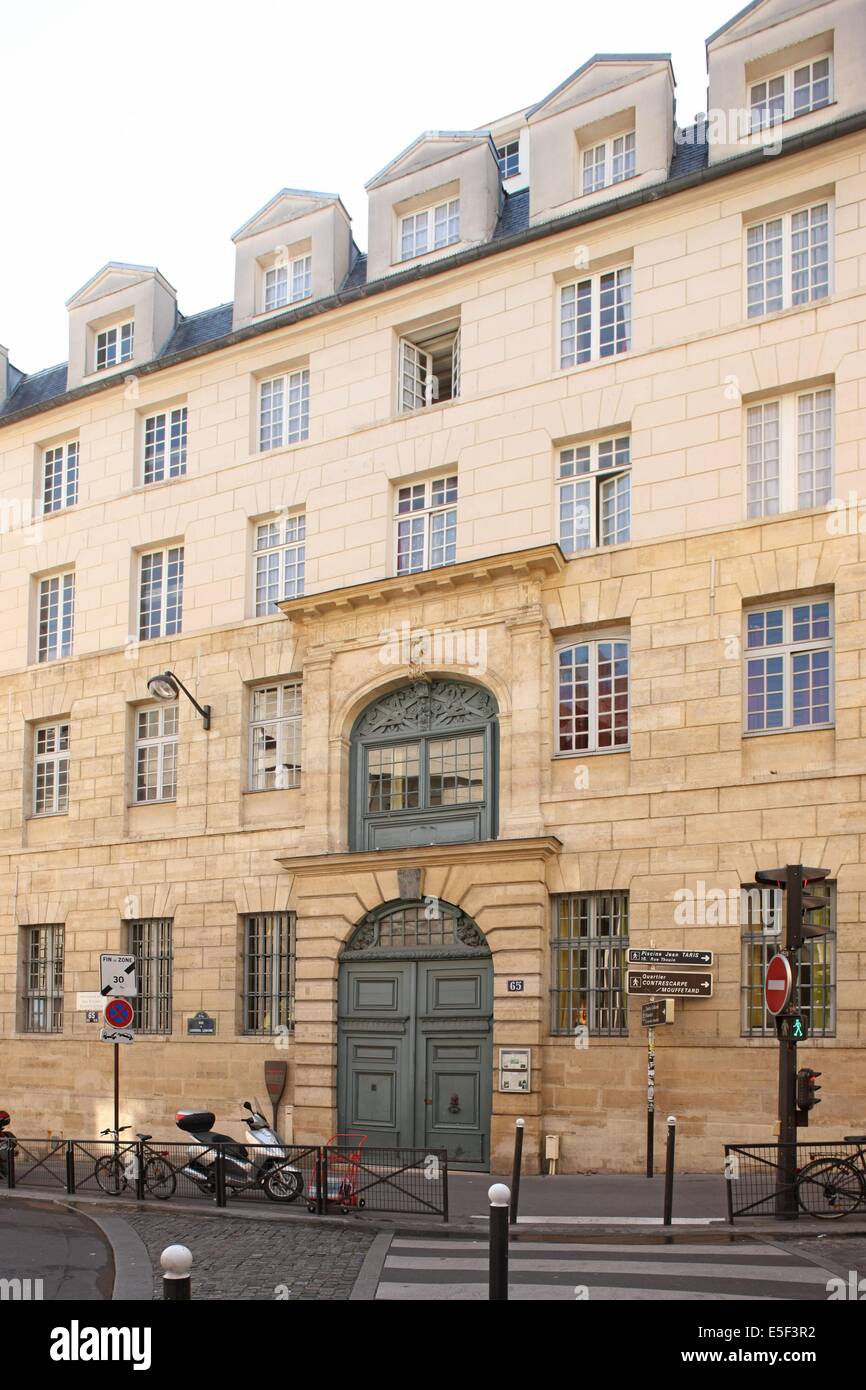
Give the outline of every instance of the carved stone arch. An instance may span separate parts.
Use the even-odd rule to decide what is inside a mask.
[[[394,899],[367,912],[353,930],[340,952],[339,960],[390,959],[405,959],[488,958],[491,953],[485,936],[473,919],[455,904],[429,897],[418,899]]]

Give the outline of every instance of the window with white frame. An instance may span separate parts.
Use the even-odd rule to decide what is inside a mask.
[[[398,411],[410,411],[420,409],[458,397],[460,393],[461,362],[460,329],[459,321],[452,320],[422,329],[400,338],[398,352]]]
[[[23,1031],[39,1033],[60,1033],[63,1027],[64,953],[64,924],[26,926],[24,967],[25,975]]]
[[[824,203],[787,213],[747,228],[746,238],[747,286],[747,317],[752,318],[780,310],[805,304],[828,296],[830,292],[830,204]]]
[[[568,368],[588,361],[601,359],[628,351],[631,343],[632,291],[632,273],[629,265],[561,286],[560,292],[560,368]]]
[[[503,180],[513,177],[520,172],[519,159],[519,139],[516,138],[507,142],[497,148],[497,157],[500,169],[500,173]]]
[[[632,177],[635,173],[635,132],[631,131],[587,148],[583,152],[583,193],[587,194]]]
[[[259,449],[263,451],[305,441],[309,436],[310,375],[308,368],[301,368],[261,382],[259,386]]]
[[[418,572],[455,563],[456,559],[458,480],[456,474],[434,480],[405,485],[396,490],[396,574],[404,574]]]
[[[627,435],[559,449],[558,456],[557,503],[559,544],[566,555],[599,546],[618,544],[630,540],[630,439]]]
[[[68,722],[38,726],[34,732],[33,779],[33,814],[37,816],[63,814],[68,812],[70,727]]]
[[[260,523],[256,526],[254,548],[255,574],[255,615],[261,616],[277,612],[277,602],[302,596],[304,592],[305,564],[305,514],[295,514]]]
[[[612,751],[629,747],[629,699],[630,695],[629,642],[627,638],[584,641],[558,649],[556,654],[557,674],[557,718],[556,749],[559,754]]]
[[[140,555],[139,624],[139,636],[141,640],[178,634],[182,629],[184,565],[184,546],[174,546]]]
[[[299,680],[256,686],[251,693],[250,724],[250,790],[255,791],[296,788],[300,786],[302,721],[302,684]]]
[[[72,571],[40,579],[38,588],[37,658],[40,663],[69,657],[72,653],[74,624],[75,576]]]
[[[746,504],[748,517],[758,517],[823,505],[831,499],[833,480],[833,389],[828,387],[801,393],[795,393],[746,407]]]
[[[183,476],[186,472],[187,454],[188,411],[186,406],[180,406],[147,416],[144,421],[144,441],[143,480],[145,484],[156,483]]]
[[[161,801],[172,801],[176,799],[177,779],[178,708],[177,703],[143,708],[136,711],[134,760],[135,774],[133,801],[140,804]]]
[[[132,321],[97,332],[95,350],[95,370],[99,371],[131,360],[134,354],[134,324]]]
[[[308,254],[282,262],[278,262],[265,271],[263,283],[264,287],[264,312],[307,299],[311,294],[312,257]]]
[[[829,597],[776,604],[748,611],[745,616],[745,729],[747,733],[764,733],[829,726],[833,718],[833,604]]]
[[[750,85],[750,125],[753,132],[827,106],[831,100],[831,57],[824,55]]]
[[[459,198],[454,198],[400,218],[400,260],[408,260],[433,250],[443,248],[460,240],[460,202]]]
[[[41,501],[43,514],[47,514],[75,505],[78,497],[79,444],[76,439],[43,449],[43,457]]]

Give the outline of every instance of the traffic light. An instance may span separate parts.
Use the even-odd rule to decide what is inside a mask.
[[[816,1079],[822,1074],[807,1066],[798,1070],[796,1084],[796,1103],[799,1110],[807,1112],[822,1102],[817,1096],[817,1091],[823,1088],[816,1085]]]
[[[830,870],[823,868],[809,868],[803,867],[801,871],[802,877],[802,887],[800,903],[801,915],[799,924],[794,923],[795,929],[799,925],[797,939],[793,944],[795,949],[802,945],[809,939],[826,935],[829,927],[810,921],[810,913],[827,911],[828,899],[808,891],[809,884],[819,882],[828,876]]]
[[[808,891],[809,886],[828,877],[830,870],[822,867],[809,867],[798,865],[789,865],[778,868],[756,871],[755,878],[758,883],[770,885],[786,892],[785,915],[786,925],[785,950],[798,951],[809,939],[826,935],[829,928],[811,920],[811,913],[827,910],[828,900]]]

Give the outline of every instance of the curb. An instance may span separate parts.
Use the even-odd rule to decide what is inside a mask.
[[[82,1214],[102,1231],[112,1250],[115,1274],[112,1301],[154,1301],[154,1279],[152,1263],[146,1247],[138,1235],[122,1217],[104,1215],[99,1217],[89,1212]]]
[[[372,1244],[365,1257],[360,1271],[349,1297],[350,1301],[374,1301],[389,1248],[393,1239],[393,1233],[378,1232],[375,1237]]]

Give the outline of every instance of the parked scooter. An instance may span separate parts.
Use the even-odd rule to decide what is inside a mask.
[[[13,1156],[18,1153],[15,1135],[6,1128],[12,1123],[10,1113],[0,1109],[0,1178],[5,1179],[8,1175],[8,1155],[11,1151]]]
[[[214,1113],[204,1111],[179,1111],[176,1115],[177,1126],[197,1141],[188,1148],[188,1161],[179,1171],[212,1196],[216,1191],[216,1144],[223,1146],[226,1192],[235,1193],[261,1186],[269,1200],[287,1203],[295,1200],[304,1192],[303,1174],[289,1162],[289,1152],[259,1110],[244,1102],[248,1142],[256,1147],[249,1150],[240,1142],[213,1130]]]

